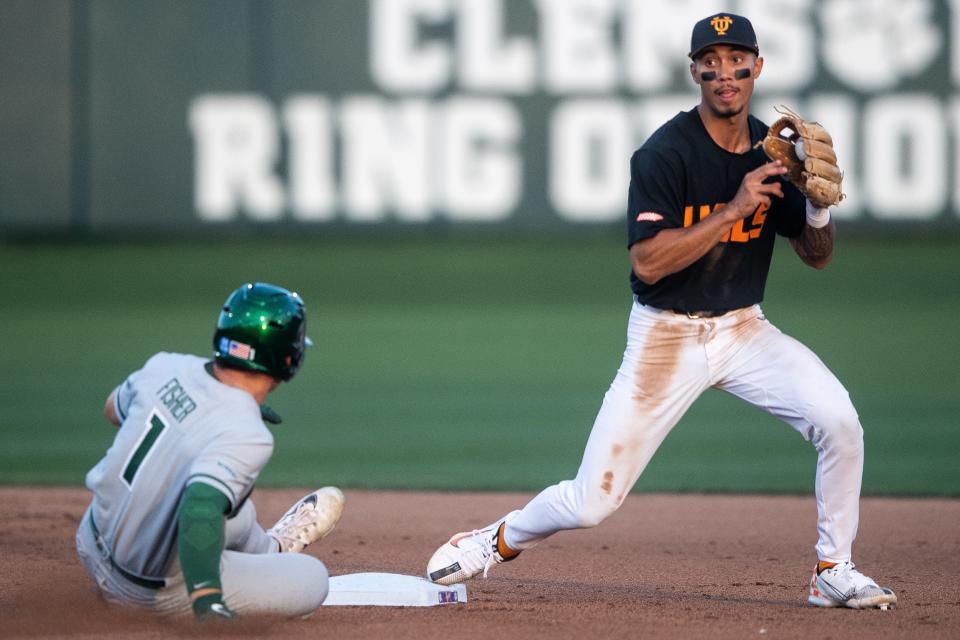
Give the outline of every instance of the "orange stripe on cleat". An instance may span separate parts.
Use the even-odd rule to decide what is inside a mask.
[[[816,573],[819,574],[823,571],[832,568],[838,564],[834,562],[829,562],[819,561],[817,567]]]
[[[521,552],[508,547],[504,541],[504,534],[505,522],[502,522],[498,530],[497,537],[497,551],[504,560],[514,559]]]

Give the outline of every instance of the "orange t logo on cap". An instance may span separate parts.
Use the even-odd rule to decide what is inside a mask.
[[[717,15],[711,20],[710,24],[715,30],[718,36],[722,36],[726,34],[733,21],[729,16],[722,16]]]

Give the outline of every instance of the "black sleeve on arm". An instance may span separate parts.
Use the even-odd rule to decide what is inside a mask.
[[[793,184],[786,180],[781,180],[784,197],[779,200],[774,198],[774,203],[776,218],[776,231],[781,236],[789,238],[795,238],[801,235],[806,224],[806,198]]]
[[[679,227],[683,225],[684,190],[682,165],[677,157],[656,150],[641,148],[631,157],[631,176],[627,216],[628,234],[628,247],[641,240],[654,236],[662,229]]]
[[[230,510],[230,502],[224,494],[209,485],[195,481],[187,487],[179,510],[178,533],[178,547],[180,562],[185,584],[193,604],[194,613],[202,617],[210,608],[212,604],[223,604],[220,574],[220,565],[225,539],[225,521],[224,514]]]

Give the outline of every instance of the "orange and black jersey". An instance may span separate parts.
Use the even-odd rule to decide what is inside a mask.
[[[697,223],[734,197],[746,173],[768,162],[762,149],[752,149],[740,155],[720,148],[708,134],[696,109],[680,113],[657,130],[632,157],[628,212],[628,246],[655,235],[662,229],[686,227]],[[631,286],[640,303],[658,308],[685,311],[726,310],[748,306],[762,300],[776,234],[794,238],[802,232],[805,222],[805,204],[803,195],[788,182],[781,180],[785,198],[774,198],[770,208],[760,207],[751,215],[735,224],[721,242],[685,269],[667,276],[652,285],[644,284],[631,271]],[[753,116],[748,117],[752,145],[764,138],[769,127]]]

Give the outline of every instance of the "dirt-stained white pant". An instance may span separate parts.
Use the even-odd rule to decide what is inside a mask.
[[[716,318],[696,318],[635,303],[630,314],[627,345],[621,365],[609,389],[594,424],[576,478],[545,489],[521,510],[508,515],[504,542],[513,549],[526,549],[558,531],[596,526],[618,508],[666,436],[701,393],[713,386],[743,399],[788,423],[816,448],[818,456],[815,488],[818,511],[818,559],[833,562],[849,560],[857,530],[863,459],[863,437],[859,418],[844,387],[812,351],[768,322],[757,304]]]
[[[258,524],[254,504],[248,500],[236,515],[226,521],[225,546],[221,562],[221,579],[226,605],[239,614],[263,614],[297,618],[310,614],[322,604],[328,592],[328,573],[324,564],[312,556],[296,553],[278,553],[277,544]],[[97,546],[90,523],[89,509],[84,515],[76,535],[77,549],[82,562],[107,601],[115,604],[145,608],[161,614],[188,615],[193,611],[178,565],[161,589],[152,589],[132,583],[115,569],[106,553]]]

